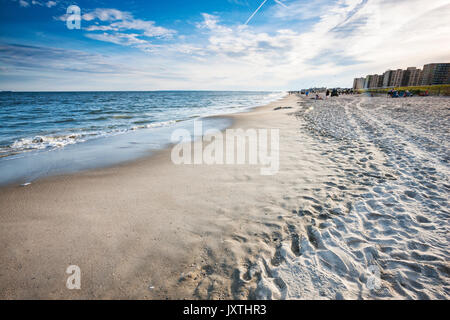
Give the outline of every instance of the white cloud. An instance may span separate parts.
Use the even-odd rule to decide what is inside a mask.
[[[48,1],[47,3],[46,1],[46,5],[49,9],[50,8],[56,5],[57,3],[54,1]]]
[[[139,34],[119,33],[107,33],[105,32],[101,34],[93,33],[86,36],[90,38],[101,41],[109,42],[120,45],[128,46],[132,46],[140,49],[146,51],[150,51],[156,46],[152,44],[148,41],[139,38]]]
[[[87,21],[91,21],[95,19],[98,19],[102,21],[112,21],[121,20],[132,19],[132,15],[130,13],[121,11],[116,9],[102,8],[98,8],[82,15],[82,18]]]
[[[35,0],[31,0],[31,4],[35,6],[45,6],[49,8],[50,8],[56,5],[58,3],[55,1],[51,1],[43,2]],[[30,2],[23,0],[19,0],[19,2],[20,6],[24,7],[28,7],[30,4]]]
[[[115,79],[115,89],[122,89],[123,81],[137,89],[252,89],[256,90],[273,89],[293,89],[312,86],[351,86],[353,77],[382,72],[389,68],[421,67],[424,63],[437,62],[449,62],[450,42],[450,28],[447,22],[450,12],[449,0],[435,0],[424,3],[420,0],[358,0],[314,1],[284,1],[289,10],[273,2],[264,13],[265,24],[255,19],[249,27],[239,24],[232,25],[222,22],[219,15],[204,13],[191,34],[176,37],[175,31],[159,26],[154,22],[134,18],[133,14],[113,9],[96,9],[83,15],[83,27],[88,38],[137,48],[143,51],[116,57],[122,59],[123,71],[128,66],[134,73]],[[169,39],[153,44],[154,37]],[[109,80],[102,78],[107,86]],[[97,89],[112,89],[107,87]]]
[[[171,37],[176,31],[171,30],[161,27],[155,25],[155,22],[151,21],[147,21],[138,19],[126,19],[128,20],[123,20],[111,23],[109,26],[112,30],[139,30],[143,31],[143,35],[150,37]]]
[[[85,23],[82,23],[83,30],[87,31],[86,37],[96,40],[113,43],[118,45],[131,46],[142,50],[148,52],[152,51],[160,46],[152,44],[152,38],[171,39],[176,33],[176,31],[159,26],[153,21],[136,19],[131,13],[111,8],[98,8],[82,14],[82,19]],[[57,20],[66,22],[68,14],[63,15],[55,18]],[[91,23],[90,25],[84,26],[86,22]],[[103,33],[96,33],[100,31]]]
[[[145,38],[171,38],[176,32],[172,30],[156,25],[154,21],[143,20],[134,18],[131,13],[109,8],[98,8],[82,15],[82,20],[95,23],[83,28],[86,31],[88,31],[87,37],[97,40],[114,43],[120,45],[135,47],[145,51],[149,51],[156,46],[152,44],[150,40]],[[59,20],[65,21],[67,15],[62,15]],[[103,33],[94,33],[97,31],[103,31]]]
[[[340,0],[333,3],[298,1],[294,3],[290,2],[288,11],[281,7],[271,11],[265,28],[260,26],[225,26],[217,15],[203,14],[203,21],[197,24],[198,29],[207,35],[207,43],[204,47],[202,61],[208,68],[195,63],[189,68],[195,75],[196,81],[206,83],[213,77],[221,78],[216,83],[218,87],[239,84],[246,88],[250,82],[261,88],[288,88],[294,85],[305,86],[316,84],[350,86],[353,78],[362,75],[382,72],[389,68],[404,68],[444,60],[448,63],[450,48],[450,28],[446,21],[450,15],[450,4],[445,0],[437,0],[424,4],[421,0],[398,1],[366,0]],[[278,19],[291,21],[303,9],[300,19],[315,19],[307,30],[302,30],[298,24],[291,23],[286,27],[273,29],[272,25],[279,23]]]

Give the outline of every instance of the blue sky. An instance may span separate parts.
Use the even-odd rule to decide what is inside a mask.
[[[267,0],[249,22],[245,22],[265,0],[132,1],[0,0],[0,90],[35,91],[90,90],[286,90],[314,86],[351,86],[354,77],[383,72],[390,68],[404,68],[432,62],[450,62],[450,28],[447,22],[450,15],[450,3],[446,0],[434,0],[425,2],[420,0]],[[81,29],[68,29],[66,25],[67,9],[71,4],[81,8]]]

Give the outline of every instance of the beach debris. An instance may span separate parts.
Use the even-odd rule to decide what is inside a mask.
[[[24,187],[32,184],[31,183],[31,182],[26,182],[22,184],[19,186]]]
[[[149,291],[150,290],[153,290],[155,287],[150,285],[151,286],[148,286]]]
[[[275,112],[276,110],[287,109],[292,109],[292,107],[288,106],[284,106],[286,107],[278,107],[274,108]]]

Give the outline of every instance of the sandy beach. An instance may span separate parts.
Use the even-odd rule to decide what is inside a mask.
[[[0,189],[0,298],[5,299],[377,299],[446,299],[450,298],[449,209],[449,133],[450,99],[435,97],[389,99],[385,97],[345,96],[324,100],[314,100],[292,95],[249,112],[225,116],[233,120],[232,128],[253,129],[280,129],[280,167],[277,175],[260,175],[260,165],[175,165],[170,158],[171,149],[161,151],[153,156],[111,167],[40,179],[27,186],[12,185]],[[68,290],[66,269],[71,264],[81,268],[81,290]]]

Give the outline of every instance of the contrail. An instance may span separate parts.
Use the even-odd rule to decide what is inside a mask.
[[[278,0],[274,0],[275,2],[286,8],[288,8],[285,4]]]
[[[264,0],[261,4],[253,13],[248,19],[245,23],[246,26],[254,16],[261,8],[267,1],[268,0]],[[285,4],[278,0],[274,0],[277,4],[281,5],[286,8],[288,8]]]
[[[258,8],[253,13],[248,19],[245,23],[246,26],[254,16],[267,1],[268,0],[264,0]]]

